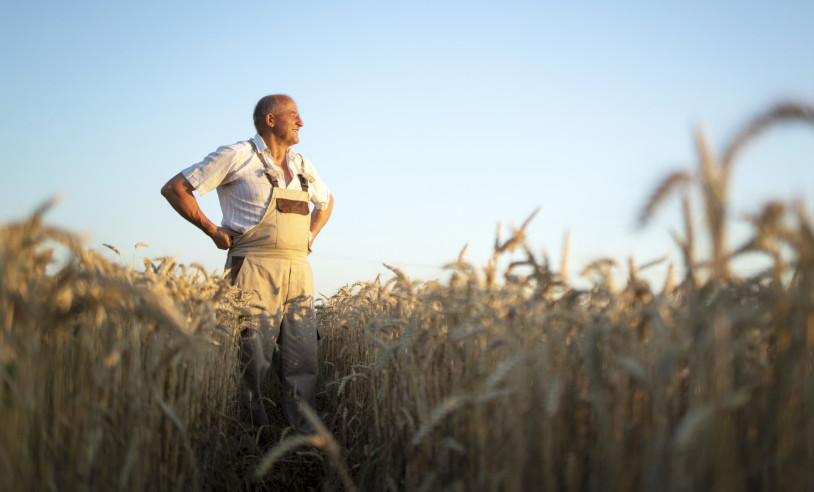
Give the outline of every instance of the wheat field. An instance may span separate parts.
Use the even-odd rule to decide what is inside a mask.
[[[641,272],[654,266],[602,257],[582,270],[590,286],[577,288],[568,270],[567,245],[557,265],[532,251],[523,226],[496,237],[492,261],[480,266],[467,262],[464,250],[444,281],[413,280],[394,267],[391,279],[358,282],[317,303],[322,335],[317,409],[309,413],[319,432],[301,437],[284,428],[279,410],[273,423],[276,445],[262,450],[240,425],[236,404],[240,378],[237,343],[247,309],[239,293],[220,276],[197,265],[180,265],[170,258],[147,260],[140,268],[109,262],[70,233],[45,223],[46,206],[31,217],[2,227],[0,250],[0,490],[401,490],[736,491],[814,490],[814,226],[803,203],[771,202],[751,218],[751,237],[733,246],[727,236],[728,187],[738,155],[768,127],[791,121],[814,122],[814,106],[792,103],[775,106],[746,124],[720,155],[697,130],[698,169],[670,173],[645,202],[640,219],[645,222],[673,195],[683,203],[683,232],[674,234],[681,262],[658,264],[670,271],[664,284],[650,285]],[[745,279],[735,274],[731,263],[747,253],[767,259],[766,270]],[[67,260],[55,262],[55,251],[67,251]]]

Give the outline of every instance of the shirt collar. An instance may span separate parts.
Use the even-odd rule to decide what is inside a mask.
[[[258,152],[262,153],[266,151],[267,147],[264,141],[261,136],[257,132],[252,139],[252,140],[255,144],[257,146]]]
[[[257,146],[258,152],[262,153],[266,151],[268,148],[259,133],[256,133],[252,139]],[[292,163],[292,160],[296,154],[290,146],[287,150],[288,161]]]

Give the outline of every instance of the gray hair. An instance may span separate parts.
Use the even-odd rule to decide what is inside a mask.
[[[288,96],[283,94],[266,95],[259,100],[255,107],[253,115],[254,125],[258,132],[259,133],[265,122],[266,115],[271,114],[276,116],[280,105],[283,101],[292,99]]]

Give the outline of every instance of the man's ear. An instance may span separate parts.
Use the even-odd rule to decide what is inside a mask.
[[[268,127],[273,128],[274,126],[275,121],[274,120],[274,115],[270,113],[269,112],[266,116],[265,121]]]

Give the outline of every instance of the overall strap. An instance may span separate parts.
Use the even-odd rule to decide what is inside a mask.
[[[301,186],[302,191],[308,192],[309,190],[309,182],[307,178],[302,174],[298,174],[297,176],[298,176]]]
[[[249,141],[255,153],[261,161],[266,169],[265,175],[273,187],[278,187],[278,178],[272,173],[272,169],[271,167],[259,151],[257,146],[251,138]]]

